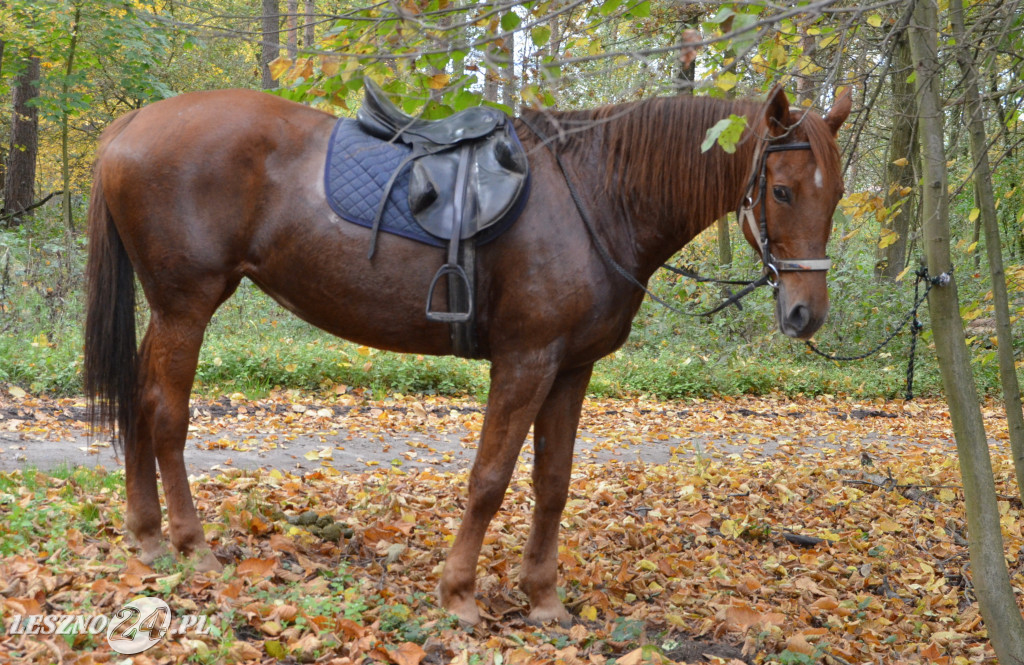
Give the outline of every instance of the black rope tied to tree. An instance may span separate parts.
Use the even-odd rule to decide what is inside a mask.
[[[926,299],[931,288],[935,286],[945,286],[951,281],[953,268],[935,277],[930,277],[926,267],[922,266],[916,273],[913,304],[911,309],[904,317],[893,331],[881,342],[867,351],[859,354],[848,356],[843,356],[827,353],[817,348],[811,340],[805,341],[806,346],[814,353],[824,358],[835,361],[855,361],[862,360],[878,352],[892,341],[910,323],[911,337],[908,362],[905,397],[908,401],[913,399],[913,385],[914,377],[917,339],[923,326],[918,316],[918,310]],[[924,293],[919,295],[921,282],[925,284]]]

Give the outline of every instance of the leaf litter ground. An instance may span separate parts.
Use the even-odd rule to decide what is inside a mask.
[[[139,594],[163,597],[176,615],[207,614],[213,632],[164,639],[133,662],[164,662],[497,663],[782,662],[904,662],[975,663],[995,660],[979,617],[968,564],[962,494],[947,410],[941,402],[856,402],[839,399],[740,398],[703,401],[591,400],[585,406],[577,460],[562,526],[559,583],[575,624],[531,626],[515,580],[532,513],[529,442],[502,508],[488,531],[478,571],[478,598],[486,620],[472,631],[463,630],[435,605],[434,589],[465,503],[466,472],[459,460],[471,457],[482,422],[482,406],[470,400],[397,395],[381,402],[347,389],[331,396],[278,393],[249,402],[239,395],[194,403],[188,457],[205,450],[219,456],[219,469],[194,476],[192,490],[215,552],[228,566],[222,575],[201,575],[170,559],[146,567],[135,558],[123,522],[123,472],[93,466],[44,472],[24,469],[0,473],[0,593],[4,625],[16,614],[111,614]],[[84,430],[80,401],[44,399],[13,390],[0,401],[7,464],[43,441],[79,443]],[[986,409],[1007,559],[1015,589],[1024,589],[1024,544],[1021,507],[1014,497],[1004,419],[994,406]],[[102,636],[15,636],[0,634],[0,659],[29,663],[121,662]],[[94,460],[115,458],[108,444],[95,440],[80,453]],[[389,447],[382,458],[344,456],[348,448],[372,445]],[[256,458],[264,470],[238,468]]]

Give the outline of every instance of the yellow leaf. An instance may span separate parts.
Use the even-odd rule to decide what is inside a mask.
[[[898,233],[890,229],[883,229],[879,240],[878,247],[883,249],[895,243],[900,237]]]
[[[908,164],[908,159],[904,157],[893,161],[892,164],[900,167],[905,166]]]
[[[658,566],[654,563],[646,559],[644,559],[639,562],[638,567],[645,571],[650,572],[654,572],[658,570]]]
[[[939,496],[940,500],[944,502],[952,502],[956,496],[952,489],[945,488],[939,491]]]
[[[14,399],[22,399],[26,397],[26,392],[18,386],[9,386],[8,391]]]
[[[295,372],[297,369],[297,365],[294,363],[290,363],[285,365],[285,370],[288,372]]]
[[[365,346],[359,346],[357,349],[357,353],[364,356],[369,356],[372,351],[369,347]]]
[[[445,73],[440,73],[431,76],[428,82],[428,86],[432,89],[437,90],[441,89],[448,85],[451,77]]]
[[[584,619],[590,621],[596,621],[597,617],[597,609],[590,605],[586,605],[580,612],[580,616]]]
[[[735,520],[727,519],[721,524],[720,530],[723,535],[731,538],[735,538],[742,532],[742,528],[738,526]]]
[[[732,72],[725,72],[718,77],[715,84],[716,86],[724,91],[728,91],[734,88],[738,82],[738,78],[736,74]]]
[[[286,56],[281,56],[268,63],[268,68],[273,79],[278,79],[292,66],[292,60]]]
[[[312,461],[317,461],[319,454],[317,450],[311,450],[307,452],[302,456],[307,460]]]
[[[337,75],[340,69],[340,64],[338,56],[321,56],[321,70],[326,77],[333,77]]]
[[[882,26],[882,17],[878,14],[873,14],[867,18],[867,23],[871,26],[876,28]]]
[[[972,254],[976,250],[978,243],[976,242],[972,242],[968,247],[966,251],[967,251],[968,254]]]

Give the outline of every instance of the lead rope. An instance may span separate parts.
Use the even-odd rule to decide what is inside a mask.
[[[914,299],[912,307],[895,329],[881,342],[864,353],[848,356],[842,356],[825,352],[816,347],[811,340],[806,340],[805,345],[814,353],[824,358],[835,361],[856,361],[865,359],[878,352],[892,341],[909,323],[911,327],[911,339],[909,353],[905,396],[908,401],[913,399],[913,384],[915,368],[916,346],[917,339],[923,326],[918,316],[919,307],[927,298],[929,291],[935,286],[944,286],[949,283],[953,272],[953,268],[935,277],[929,277],[927,267],[923,266],[916,273],[914,292]],[[924,293],[919,296],[919,288],[922,281],[925,285]]]

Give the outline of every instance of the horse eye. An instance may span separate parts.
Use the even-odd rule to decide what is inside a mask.
[[[788,187],[778,185],[773,187],[773,195],[776,200],[781,203],[789,203],[791,200],[791,193]]]

